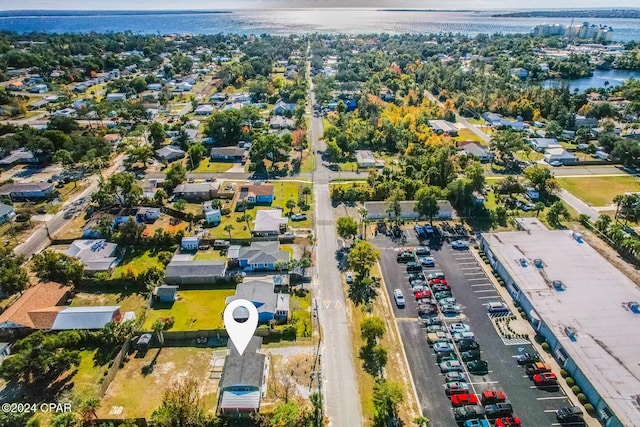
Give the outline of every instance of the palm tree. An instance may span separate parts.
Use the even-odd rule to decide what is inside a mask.
[[[281,259],[279,259],[275,261],[274,265],[275,269],[279,271],[280,274],[282,274],[282,270],[286,267],[288,266],[288,262]]]
[[[253,217],[249,213],[245,213],[239,217],[238,220],[240,221],[244,221],[246,224],[247,229],[251,230],[250,229],[250,222]]]
[[[164,337],[163,333],[164,327],[164,323],[158,320],[151,326],[153,331],[157,336],[160,345],[164,345]]]
[[[92,398],[82,403],[79,412],[80,417],[82,418],[83,422],[87,422],[98,417],[96,413],[100,405],[100,400],[96,398]]]
[[[368,210],[364,207],[359,207],[358,212],[360,219],[360,227],[363,227],[364,223],[365,220],[368,214]],[[366,228],[364,228],[364,231],[360,233],[363,237],[363,240],[366,240]]]
[[[625,200],[625,195],[623,194],[619,194],[614,197],[613,201],[616,205],[616,212],[613,218],[617,220],[621,206]]]
[[[302,188],[302,193],[304,197],[305,204],[307,204],[307,198],[312,192],[311,187],[307,186],[306,186]]]
[[[544,203],[540,202],[536,202],[534,205],[534,210],[536,213],[536,217],[538,217],[540,212],[543,210],[544,210],[545,206]]]
[[[293,214],[293,210],[296,206],[296,202],[292,199],[288,199],[286,203],[286,208],[290,210],[290,211],[289,215]]]
[[[229,234],[229,238],[231,239],[231,232],[234,228],[233,224],[228,224],[224,226],[223,230]]]

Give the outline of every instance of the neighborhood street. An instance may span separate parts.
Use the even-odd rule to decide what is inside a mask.
[[[599,212],[595,209],[584,202],[564,189],[560,189],[557,194],[563,201],[572,207],[580,213],[578,214],[584,214],[589,216],[592,221],[596,221],[599,216]]]
[[[333,213],[329,189],[330,171],[322,163],[320,152],[326,148],[319,139],[323,133],[322,118],[311,117],[309,135],[312,146],[316,153],[316,162],[317,168],[313,175],[315,206],[316,246],[316,297],[320,327],[323,340],[321,351],[323,390],[325,414],[329,420],[329,426],[363,426],[360,402],[355,374],[355,366],[349,329],[341,275],[336,263],[337,237],[334,226]],[[312,93],[309,104],[314,105],[314,97]]]
[[[43,221],[41,225],[37,228],[25,242],[17,246],[14,250],[15,253],[26,256],[30,256],[38,253],[45,249],[50,243],[50,236],[53,236],[67,225],[73,218],[64,219],[65,208],[72,205],[80,200],[87,201],[96,190],[98,188],[99,176],[94,175],[87,179],[90,181],[89,187],[79,194],[65,202],[59,212],[47,221]],[[121,154],[115,158],[112,165],[103,172],[103,176],[107,178],[120,170],[124,159],[124,154]]]

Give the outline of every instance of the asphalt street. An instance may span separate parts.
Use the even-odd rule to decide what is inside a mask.
[[[330,425],[337,427],[346,426],[363,426],[361,407],[355,373],[355,364],[352,348],[349,323],[345,309],[346,305],[341,274],[338,268],[336,253],[338,249],[332,206],[329,189],[330,171],[319,162],[313,176],[315,203],[315,220],[317,245],[316,262],[316,299],[318,306],[318,314],[322,335],[321,360],[324,395],[324,409]],[[324,142],[319,140],[323,132],[322,118],[311,117],[310,122],[309,136],[316,153],[325,149]],[[315,103],[312,95],[310,105]],[[319,161],[321,154],[317,154]]]
[[[485,375],[472,375],[465,371],[472,393],[479,393],[486,390],[504,391],[514,408],[514,415],[522,420],[523,425],[538,426],[558,425],[555,418],[555,410],[570,403],[559,387],[544,390],[536,388],[520,366],[515,362],[514,357],[523,352],[533,352],[533,347],[523,339],[504,339],[499,336],[487,311],[486,304],[491,301],[501,301],[501,297],[469,251],[452,250],[447,242],[441,247],[434,241],[430,245],[437,267],[423,269],[425,274],[437,271],[443,272],[461,309],[461,315],[444,319],[446,324],[462,322],[470,325],[480,346],[482,358],[489,363],[489,372]],[[405,350],[424,414],[431,420],[430,425],[447,427],[455,425],[451,404],[443,389],[445,381],[439,369],[434,352],[427,342],[425,327],[417,319],[417,306],[410,287],[404,264],[398,264],[395,257],[397,246],[386,236],[378,234],[373,241],[381,250],[381,264],[388,293],[392,295],[395,288],[401,288],[408,303],[404,309],[399,308],[391,301]],[[405,247],[419,245],[418,240],[412,230],[406,232],[408,238]]]
[[[50,243],[50,236],[53,236],[65,227],[74,217],[64,218],[65,213],[67,209],[74,204],[78,206],[77,201],[88,201],[92,194],[98,187],[99,177],[91,175],[89,187],[75,197],[66,201],[58,213],[48,220],[43,222],[31,235],[25,242],[17,246],[14,250],[15,253],[26,256],[30,256],[38,253],[45,249]],[[124,156],[121,154],[116,158],[111,166],[103,171],[103,177],[108,177],[121,169]]]
[[[569,192],[563,189],[560,189],[557,194],[562,200],[579,212],[579,214],[584,214],[589,216],[592,221],[596,221],[599,216],[599,212]]]

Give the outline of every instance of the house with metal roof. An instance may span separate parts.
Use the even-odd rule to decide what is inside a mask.
[[[254,221],[254,226],[251,232],[252,236],[257,237],[270,237],[274,239],[277,239],[281,232],[286,231],[288,220],[288,218],[282,216],[282,209],[265,209],[256,211],[256,217]]]
[[[265,367],[265,355],[257,353],[262,343],[262,338],[253,336],[242,356],[238,351],[232,341],[228,341],[229,350],[225,362],[219,384],[218,412],[222,415],[240,417],[258,413],[260,409],[262,391],[266,376]]]
[[[110,322],[119,322],[122,317],[120,306],[84,306],[82,307],[66,307],[58,312],[51,328],[53,330],[91,330],[100,329]]]
[[[172,161],[180,159],[185,157],[185,151],[177,147],[170,145],[168,145],[154,151],[156,155],[160,160]]]
[[[230,262],[230,267],[234,267],[241,268],[248,271],[253,271],[268,270],[272,271],[277,269],[276,267],[279,262],[289,263],[290,259],[290,252],[280,250],[279,241],[264,241],[262,242],[252,242],[250,246],[230,246],[227,255]]]
[[[12,220],[15,216],[15,211],[13,206],[2,203],[0,203],[0,224],[3,224]]]
[[[454,137],[458,135],[458,129],[455,124],[445,120],[429,120],[428,123],[429,127],[437,134],[440,135],[445,134]]]
[[[162,285],[155,288],[153,293],[156,300],[162,303],[170,303],[175,302],[177,296],[178,286],[166,285]]]
[[[80,259],[85,266],[85,273],[90,275],[100,272],[106,272],[111,273],[117,264],[117,259],[115,255],[117,248],[117,244],[109,242],[103,239],[81,239],[73,241],[66,253],[68,255]]]
[[[183,259],[181,255],[175,255],[166,267],[164,280],[167,285],[209,285],[214,284],[226,276],[226,262],[223,260],[194,260],[190,257],[189,259]]]
[[[244,299],[252,302],[257,309],[258,313],[258,320],[260,324],[265,324],[273,320],[280,322],[286,322],[289,317],[289,309],[290,295],[285,293],[276,293],[274,290],[274,281],[250,280],[252,281],[246,281],[237,285],[235,295],[226,298],[226,305],[237,299]]]

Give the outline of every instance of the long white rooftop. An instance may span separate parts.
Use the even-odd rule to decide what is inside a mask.
[[[574,238],[572,231],[549,231],[534,217],[519,220],[527,231],[489,233],[483,234],[492,253],[507,270],[520,290],[525,293],[540,318],[554,333],[568,354],[576,363],[611,409],[625,426],[640,426],[640,407],[637,400],[640,393],[640,314],[636,314],[629,309],[628,302],[640,302],[640,288],[589,245]],[[573,327],[578,332],[575,341],[571,340],[565,331],[565,327]],[[563,281],[565,291],[557,291],[551,283],[557,280]],[[535,259],[542,260],[543,268],[539,268],[534,264]]]

